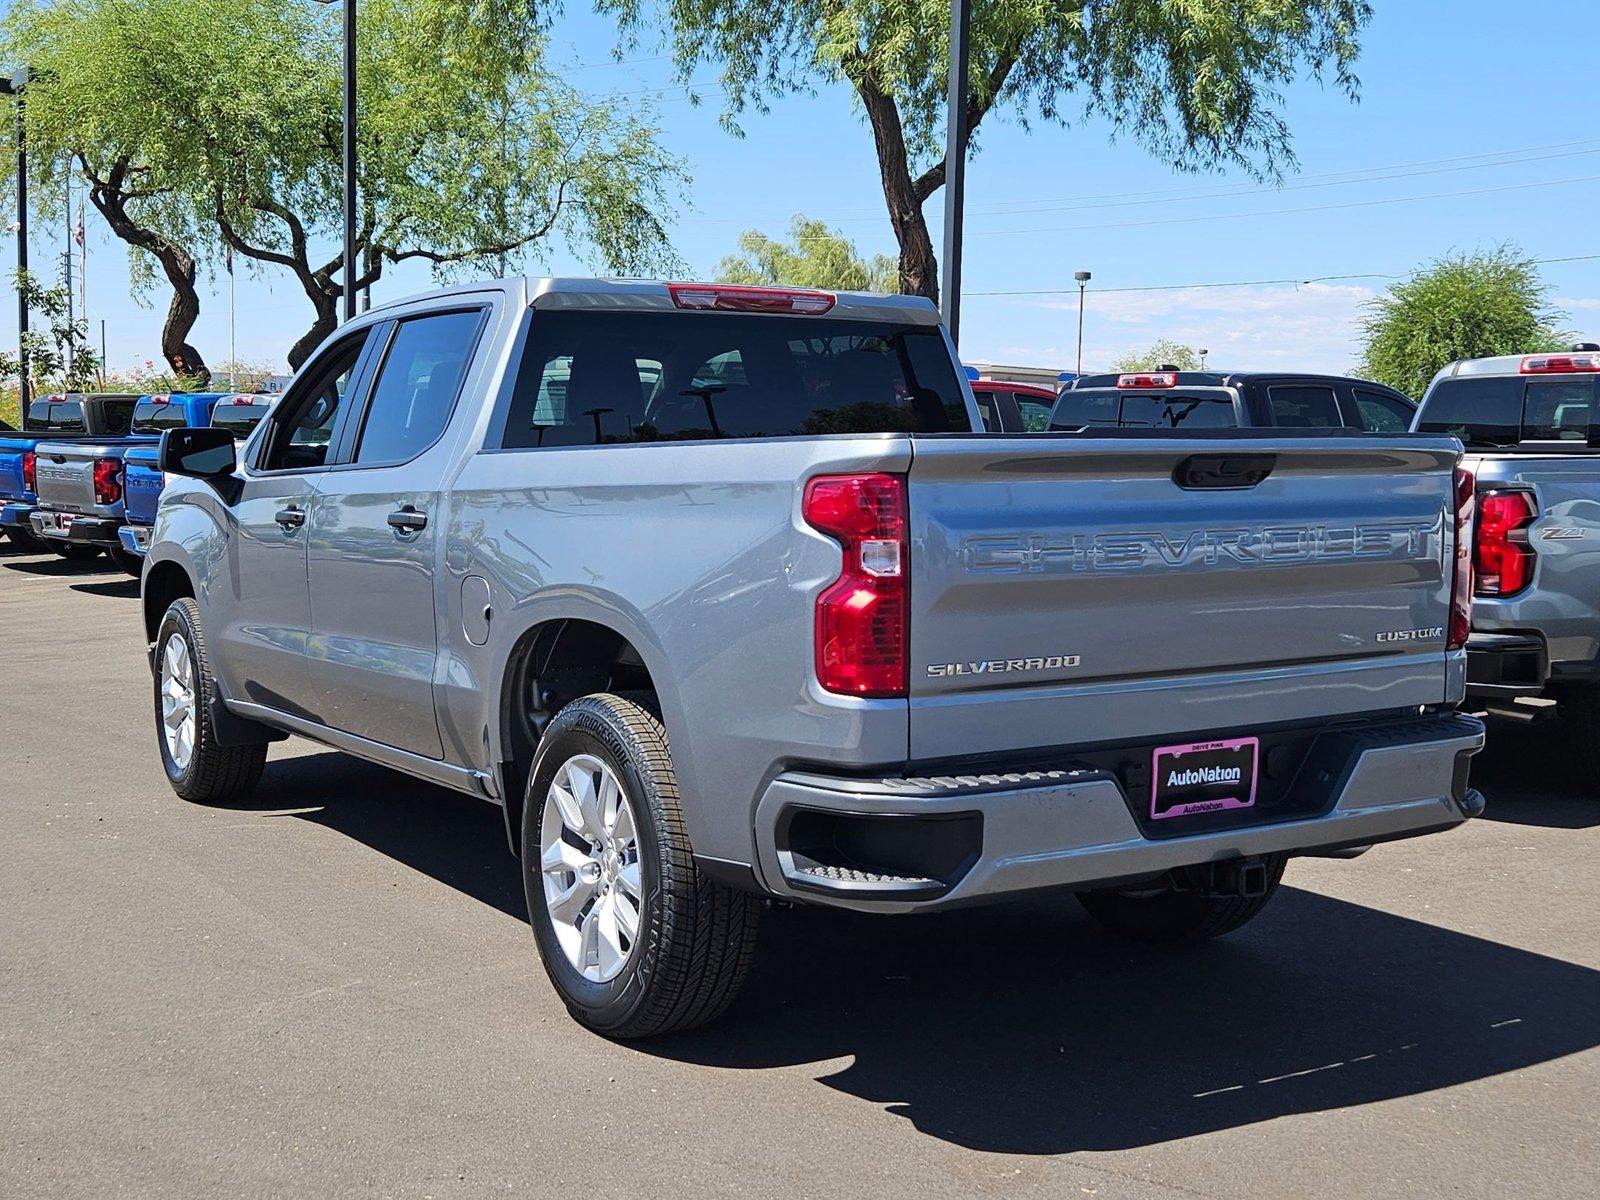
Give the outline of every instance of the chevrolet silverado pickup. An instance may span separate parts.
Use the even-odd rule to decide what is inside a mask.
[[[1600,344],[1579,344],[1569,352],[1495,357],[1454,362],[1440,371],[1425,394],[1416,424],[1418,431],[1459,437],[1468,447],[1464,467],[1475,476],[1478,513],[1474,550],[1475,576],[1467,683],[1471,703],[1498,717],[1525,723],[1557,718],[1591,784],[1600,789]]]
[[[1184,370],[1169,366],[1154,370],[1080,376],[1062,387],[1048,422],[1050,430],[1075,431],[1111,428],[1173,428],[1187,430],[1226,428],[1271,428],[1285,431],[1335,429],[1382,434],[1404,433],[1411,425],[1417,406],[1413,400],[1383,384],[1342,376],[1310,374]]]
[[[1231,931],[1263,909],[1293,855],[1344,856],[1379,842],[1449,829],[1482,810],[1467,774],[1484,726],[1463,714],[1470,508],[1453,438],[1116,431],[1103,435],[984,433],[935,308],[922,299],[718,285],[519,279],[450,290],[372,310],[332,334],[241,448],[220,428],[165,432],[160,465],[174,477],[160,501],[142,584],[160,762],[179,796],[213,802],[257,787],[270,741],[292,733],[501,805],[546,973],[576,1019],[614,1038],[650,1035],[710,1020],[729,1003],[750,962],[762,898],[901,914],[1035,893],[1072,894],[1108,929],[1142,939],[1195,939]]]
[[[68,558],[94,557],[99,549],[42,540],[33,530],[31,517],[36,508],[37,445],[41,440],[72,441],[94,438],[119,438],[128,434],[137,397],[126,395],[48,394],[32,400],[24,417],[24,430],[0,437],[0,528],[14,543],[32,550],[50,549]]]
[[[158,434],[167,428],[209,425],[227,428],[242,440],[269,410],[275,397],[255,394],[198,393],[187,395],[154,395],[141,398],[134,420],[135,431]],[[141,571],[165,478],[159,467],[159,441],[143,444],[129,444],[122,453],[123,523],[114,528],[124,555],[117,560],[135,576]]]

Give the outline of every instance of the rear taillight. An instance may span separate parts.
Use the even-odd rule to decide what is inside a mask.
[[[36,492],[36,452],[32,450],[23,452],[22,461],[22,471],[23,491],[30,493]]]
[[[93,464],[93,485],[96,505],[108,505],[116,503],[122,497],[122,485],[119,477],[120,463],[113,459],[96,459]]]
[[[1118,375],[1116,385],[1117,389],[1158,389],[1173,388],[1177,386],[1177,375],[1173,372],[1159,372],[1155,373],[1135,373]]]
[[[1529,538],[1528,528],[1538,516],[1537,502],[1529,492],[1519,490],[1485,491],[1477,500],[1477,522],[1474,566],[1476,595],[1500,597],[1515,595],[1531,583],[1537,556]]]
[[[1465,648],[1471,631],[1471,612],[1473,589],[1473,565],[1472,534],[1476,480],[1472,470],[1457,465],[1454,474],[1454,554],[1447,648],[1451,650]]]
[[[844,551],[840,577],[818,596],[815,612],[815,666],[819,684],[830,692],[867,697],[899,697],[907,695],[908,587],[909,558],[906,477],[887,474],[820,476],[808,482],[802,499],[805,522],[839,541]]]

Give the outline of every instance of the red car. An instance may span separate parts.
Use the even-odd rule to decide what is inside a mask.
[[[979,379],[970,381],[986,430],[992,432],[1041,432],[1048,429],[1052,410],[1058,394],[1050,388],[991,379]]]

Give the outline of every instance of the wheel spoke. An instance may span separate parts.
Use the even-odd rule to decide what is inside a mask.
[[[617,906],[613,896],[605,896],[590,917],[590,922],[597,926],[596,941],[598,952],[598,966],[601,978],[607,978],[615,974],[625,960],[626,955],[622,945],[618,922]]]
[[[635,862],[624,866],[618,874],[618,882],[623,890],[636,904],[642,901],[641,865]]]
[[[558,780],[551,784],[549,795],[556,805],[561,819],[564,825],[575,832],[583,833],[583,816],[572,793]]]
[[[564,839],[558,838],[544,852],[542,858],[542,868],[545,873],[558,873],[563,872],[576,873],[591,862],[590,857],[568,843]]]
[[[594,841],[602,840],[604,832],[598,809],[598,799],[595,776],[590,769],[581,766],[568,768],[567,777],[582,817],[582,824],[578,828]]]
[[[595,892],[595,885],[578,875],[566,889],[548,901],[550,913],[555,920],[568,924],[575,924],[585,904]],[[590,921],[594,916],[591,911]]]
[[[622,799],[617,808],[609,828],[614,846],[620,852],[633,845],[637,836],[630,806]],[[620,788],[618,792],[620,798]]]
[[[640,917],[639,911],[630,897],[619,890],[613,893],[613,910],[617,927],[625,937],[630,948],[637,939]]]

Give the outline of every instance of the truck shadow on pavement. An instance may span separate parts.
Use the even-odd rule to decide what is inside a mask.
[[[1570,749],[1571,730],[1560,721],[1554,720],[1531,727],[1491,720],[1487,748],[1473,761],[1472,784],[1484,792],[1488,802],[1484,818],[1507,823],[1565,829],[1582,829],[1600,826],[1600,794],[1591,789]]]
[[[753,974],[729,1013],[711,1028],[632,1046],[636,1053],[733,1071],[829,1063],[819,1082],[903,1117],[928,1136],[973,1149],[1030,1155],[1141,1147],[1264,1121],[1417,1095],[1550,1061],[1600,1046],[1600,971],[1286,885],[1273,907],[1239,935],[1196,947],[1135,947],[1101,934],[1067,896],[905,919],[796,908],[767,913]],[[307,809],[293,815],[347,835],[502,912],[525,918],[518,865],[507,853],[498,809],[333,753],[317,753],[270,764],[273,804]],[[531,967],[528,986],[545,986]]]
[[[37,576],[60,577],[70,578],[108,574],[114,572],[120,576],[125,574],[120,569],[103,557],[80,561],[73,561],[51,555],[47,557],[17,557],[3,563],[4,569]]]

